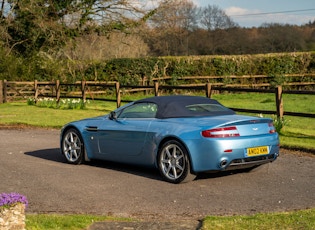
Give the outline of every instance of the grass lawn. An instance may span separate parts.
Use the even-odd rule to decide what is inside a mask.
[[[0,124],[11,125],[29,125],[38,127],[55,128],[61,128],[65,124],[72,121],[85,118],[96,116],[100,116],[110,112],[115,108],[115,104],[103,102],[103,104],[97,103],[90,103],[87,107],[87,109],[56,109],[44,107],[31,106],[26,104],[26,102],[15,102],[13,103],[0,104]]]

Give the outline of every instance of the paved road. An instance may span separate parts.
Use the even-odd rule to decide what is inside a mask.
[[[86,213],[112,215],[124,217],[133,217],[145,220],[159,219],[170,220],[198,220],[209,214],[249,214],[259,212],[283,211],[315,207],[315,155],[298,155],[286,150],[282,150],[281,155],[276,162],[264,166],[255,172],[247,173],[221,173],[201,175],[197,180],[184,184],[175,185],[162,181],[156,170],[103,162],[98,162],[78,166],[67,164],[58,149],[59,145],[59,130],[28,129],[16,130],[0,129],[0,174],[1,178],[0,192],[18,192],[27,196],[29,202],[28,213]]]

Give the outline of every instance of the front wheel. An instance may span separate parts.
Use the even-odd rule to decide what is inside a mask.
[[[62,147],[61,145],[62,152],[66,159],[68,163],[75,164],[80,164],[83,162],[84,152],[84,147],[81,135],[80,134],[76,129],[68,129],[64,134],[62,138]]]
[[[169,182],[177,184],[183,182],[187,182],[193,180],[196,176],[190,173],[190,163],[187,151],[185,147],[179,142],[175,140],[170,140],[163,144],[158,154],[158,167],[161,174],[164,179]]]

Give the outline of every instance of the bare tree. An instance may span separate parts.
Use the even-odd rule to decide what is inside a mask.
[[[153,16],[149,21],[150,37],[147,37],[149,41],[148,43],[155,44],[150,48],[159,55],[189,55],[189,36],[192,31],[197,27],[197,8],[191,0],[174,0],[172,1],[167,1],[160,5]]]
[[[202,29],[204,29],[207,31],[207,35],[204,41],[204,47],[208,50],[204,51],[208,54],[224,53],[224,49],[227,37],[228,32],[226,30],[237,27],[238,25],[232,21],[230,17],[226,15],[226,13],[216,5],[209,5],[199,9],[199,23]]]
[[[218,7],[219,6],[213,5],[214,6],[208,5],[207,7],[201,8],[200,9],[200,21],[201,27],[208,30],[208,31],[212,30],[221,29],[227,29],[239,26],[225,13],[226,12]]]
[[[87,35],[81,36],[75,39],[75,43],[72,42],[67,45],[65,49],[63,49],[63,55],[75,60],[104,60],[114,58],[137,58],[141,57],[146,56],[148,52],[148,48],[139,35],[133,34],[127,34],[119,32],[113,32],[108,36],[101,36],[95,33]]]

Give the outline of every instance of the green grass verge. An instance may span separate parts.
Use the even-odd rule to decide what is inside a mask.
[[[202,230],[232,230],[255,229],[277,230],[282,229],[292,230],[296,229],[311,230],[315,230],[315,208],[312,209],[288,212],[274,213],[263,213],[251,215],[220,216],[208,216],[203,219],[202,226]],[[72,215],[50,214],[26,214],[26,229],[31,230],[57,229],[62,230],[68,229],[73,230],[86,229],[95,222],[104,221],[135,221],[127,218],[117,218],[105,216],[83,215]]]
[[[310,230],[315,230],[315,209],[310,209],[308,210],[304,210],[291,212],[279,213],[274,213],[260,214],[250,215],[222,216],[209,216],[204,219],[203,223],[202,230],[235,230],[252,229],[256,229],[263,230],[261,229],[270,230],[293,230],[297,229]]]
[[[115,218],[106,216],[86,215],[71,215],[51,214],[27,214],[25,224],[26,222],[26,229],[29,230],[57,230],[55,229],[62,230],[78,230],[85,229],[89,226],[95,222],[106,221],[130,221],[130,219],[124,218]]]

